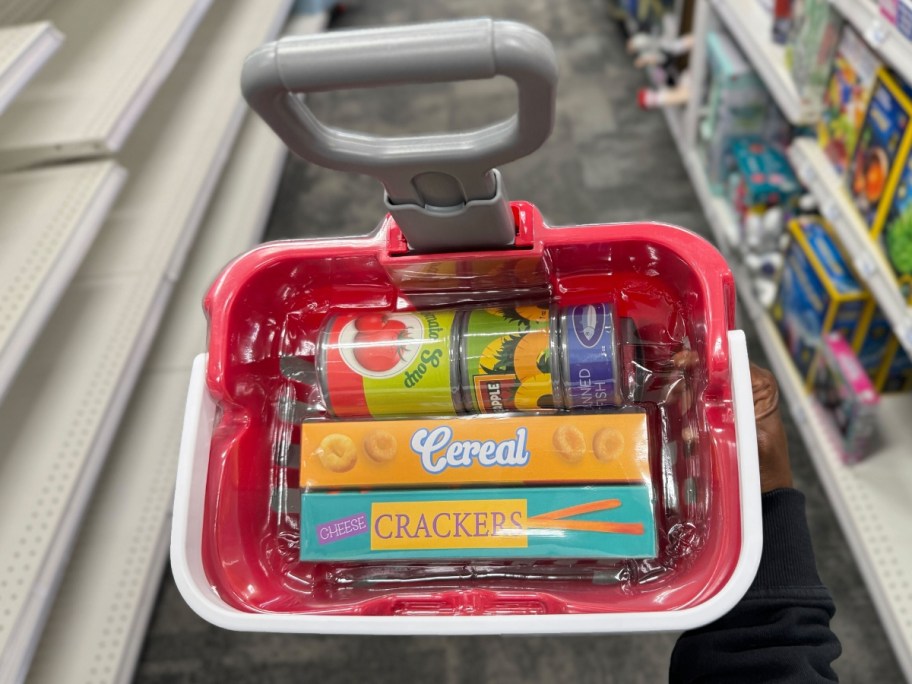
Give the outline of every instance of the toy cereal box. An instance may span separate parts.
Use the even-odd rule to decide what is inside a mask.
[[[646,413],[637,411],[628,413],[537,416],[504,416],[482,423],[474,416],[422,420],[314,422],[302,424],[300,478],[301,489],[334,489],[449,486],[453,485],[602,483],[611,482],[640,482],[649,480],[649,446]]]

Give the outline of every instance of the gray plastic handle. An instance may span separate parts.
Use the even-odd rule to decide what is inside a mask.
[[[476,19],[285,38],[258,48],[246,60],[242,74],[242,89],[246,100],[296,154],[309,161],[332,169],[370,174],[382,182],[387,192],[387,204],[413,248],[421,252],[510,245],[515,237],[512,219],[495,166],[531,153],[547,139],[553,127],[558,63],[550,42],[538,31],[514,22]],[[322,91],[404,84],[486,79],[506,75],[518,85],[518,112],[512,118],[481,129],[458,133],[388,138],[337,129],[321,123],[298,95]]]

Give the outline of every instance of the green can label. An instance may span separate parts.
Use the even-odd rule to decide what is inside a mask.
[[[453,415],[461,410],[460,392],[454,361],[453,332],[456,313],[452,311],[426,311],[420,312],[386,314],[382,313],[346,314],[332,319],[323,333],[320,352],[320,373],[324,394],[331,412],[338,417],[361,417],[407,415]]]
[[[465,315],[462,346],[466,404],[473,412],[488,413],[550,409],[555,407],[551,366],[551,326],[549,306],[544,303],[511,307],[496,307],[472,310]]]

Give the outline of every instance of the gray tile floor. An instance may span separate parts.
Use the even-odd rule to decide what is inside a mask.
[[[548,34],[557,49],[561,70],[556,128],[548,143],[534,155],[502,168],[510,197],[534,200],[553,225],[647,219],[673,222],[708,236],[708,227],[660,113],[639,112],[634,94],[645,78],[633,69],[610,17],[608,0],[384,0],[359,0],[335,25],[340,27],[385,25],[484,15],[520,20]],[[312,681],[320,683],[430,681],[450,684],[483,682],[657,682],[665,679],[674,635],[476,638],[321,637],[230,633],[205,624],[185,606],[166,573],[136,674],[136,682],[273,682]],[[794,426],[788,425],[796,483],[807,495],[810,521],[822,577],[835,596],[838,611],[833,626],[843,642],[844,654],[836,666],[844,682],[900,682],[902,677],[853,558]],[[511,92],[498,82],[320,95],[311,101],[318,115],[338,125],[380,133],[451,130],[483,124],[507,115],[514,101]],[[364,233],[371,229],[382,214],[381,189],[372,179],[325,171],[294,160],[288,163],[268,230],[268,239]],[[764,364],[764,357],[746,317],[741,318],[751,341],[751,357]]]

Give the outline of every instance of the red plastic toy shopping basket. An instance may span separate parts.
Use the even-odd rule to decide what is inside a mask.
[[[195,362],[188,400],[175,503],[171,556],[177,586],[193,609],[212,623],[237,630],[339,633],[535,633],[676,630],[702,625],[729,611],[753,581],[761,550],[760,496],[752,397],[744,335],[735,329],[735,287],[721,254],[700,237],[676,226],[650,223],[549,227],[533,204],[507,201],[495,166],[533,151],[547,138],[553,122],[556,59],[545,37],[514,22],[475,21],[287,38],[256,51],[244,66],[244,89],[250,103],[298,155],[326,166],[372,174],[384,181],[389,214],[368,237],[285,241],[261,246],[232,262],[215,281],[204,301],[210,320],[209,352]],[[300,462],[292,458],[311,387],[290,381],[282,360],[292,357],[316,368],[320,333],[332,316],[357,312],[386,314],[542,300],[561,308],[608,300],[630,332],[618,349],[629,401],[647,408],[656,447],[649,455],[658,546],[651,558],[472,558],[406,561],[302,560],[298,552],[303,521],[296,502]],[[492,77],[500,73],[516,81],[520,112],[513,119],[475,132],[383,140],[330,128],[316,120],[298,95],[321,90]],[[671,400],[667,381],[652,372],[684,349],[694,360],[686,377],[686,401]]]

